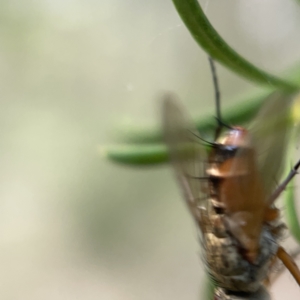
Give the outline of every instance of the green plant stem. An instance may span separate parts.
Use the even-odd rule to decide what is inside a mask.
[[[112,161],[118,163],[134,166],[138,166],[145,165],[143,166],[151,165],[155,165],[164,163],[168,161],[168,151],[166,146],[162,143],[160,144],[154,144],[146,145],[148,144],[140,145],[121,145],[102,147],[100,148],[100,152],[103,156]]]
[[[229,69],[238,74],[255,82],[273,87],[274,88],[283,89],[289,91],[295,91],[299,89],[299,85],[292,83],[276,77],[256,67],[241,56],[227,44],[213,27],[205,15],[197,0],[172,0],[182,20],[197,43],[213,58]]]
[[[206,276],[204,290],[204,299],[208,300],[212,300],[214,299],[214,295],[215,285],[209,277],[210,276]]]

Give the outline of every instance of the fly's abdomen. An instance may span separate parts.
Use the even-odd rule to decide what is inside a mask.
[[[204,258],[206,262],[208,271],[214,281],[221,287],[227,290],[245,292],[256,292],[260,287],[262,282],[267,276],[270,266],[272,257],[276,254],[278,246],[275,239],[268,230],[267,228],[264,228],[261,234],[260,245],[260,250],[255,264],[249,263],[239,252],[239,248],[235,239],[226,233],[224,237],[219,237],[213,233],[213,228],[210,233],[206,233],[204,236],[205,257]]]

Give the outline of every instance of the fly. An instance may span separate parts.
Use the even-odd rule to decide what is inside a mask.
[[[300,164],[300,159],[283,182],[278,185],[276,181],[280,176],[282,172],[281,168],[291,127],[289,116],[289,111],[292,101],[292,97],[282,92],[274,92],[265,102],[255,119],[252,128],[248,130],[239,126],[227,126],[222,122],[220,107],[220,96],[214,64],[210,58],[210,63],[214,81],[217,116],[217,125],[214,142],[205,142],[189,122],[183,110],[171,94],[165,97],[163,105],[163,127],[165,139],[169,149],[170,158],[179,184],[183,192],[184,198],[195,221],[201,233],[201,239],[203,260],[212,279],[216,284],[215,299],[269,299],[269,295],[263,284],[267,277],[274,259],[278,258],[289,270],[300,286],[300,271],[292,259],[278,242],[282,236],[285,226],[280,219],[280,212],[275,206],[275,201],[290,181],[296,174]]]

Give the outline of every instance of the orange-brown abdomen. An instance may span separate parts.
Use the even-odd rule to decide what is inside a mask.
[[[265,215],[266,205],[266,197],[257,167],[255,150],[251,143],[251,137],[246,129],[239,127],[235,127],[218,141],[219,145],[213,150],[210,156],[210,168],[207,172],[213,178],[218,178],[216,187],[217,193],[217,200],[223,204],[225,211],[225,220],[227,228],[231,233],[239,242],[243,251],[245,258],[253,263],[258,253],[260,236]]]

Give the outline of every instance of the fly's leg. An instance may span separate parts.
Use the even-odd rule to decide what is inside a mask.
[[[270,286],[274,284],[276,280],[280,277],[285,269],[285,267],[282,263],[280,266],[276,267],[276,272],[270,272],[269,276],[269,285],[267,286]],[[294,261],[300,254],[300,248],[295,249],[290,255]],[[275,261],[279,260],[278,259],[275,255],[274,260]],[[271,264],[271,268],[272,266],[274,264]]]
[[[280,246],[278,249],[276,256],[277,254],[277,256],[282,262],[292,275],[298,284],[299,286],[300,284],[300,271],[297,265],[294,261],[292,257],[286,252],[284,248]]]
[[[272,205],[274,202],[285,189],[288,184],[297,173],[298,168],[299,170],[300,164],[300,159],[290,172],[286,178],[276,189],[272,194],[269,200],[269,205]]]

